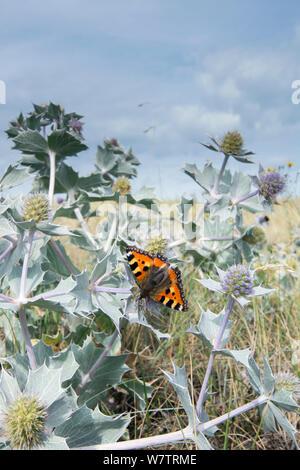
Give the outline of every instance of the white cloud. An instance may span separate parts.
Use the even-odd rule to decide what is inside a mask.
[[[215,111],[211,111],[197,105],[184,105],[182,106],[174,106],[171,111],[171,115],[174,123],[180,131],[187,130],[192,132],[196,131],[204,133],[212,133],[212,134],[226,131],[229,129],[239,127],[241,119],[239,114],[230,112]]]

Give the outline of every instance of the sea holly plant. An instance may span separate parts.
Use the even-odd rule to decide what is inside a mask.
[[[227,168],[231,157],[242,164],[251,164],[255,162],[252,157],[253,152],[243,149],[244,141],[242,136],[238,131],[226,132],[222,140],[211,137],[211,143],[203,144],[206,148],[223,156],[223,161],[218,171],[211,162],[205,164],[202,171],[194,164],[186,164],[183,171],[194,180],[203,190],[204,203],[196,218],[198,236],[195,238],[195,232],[185,231],[185,237],[182,241],[186,253],[191,254],[195,262],[203,267],[205,263],[211,267],[211,260],[221,267],[229,264],[242,262],[243,260],[249,263],[255,254],[255,249],[248,240],[249,231],[260,224],[259,220],[250,227],[245,227],[244,222],[243,212],[259,213],[269,209],[286,187],[286,176],[275,169],[264,170],[260,164],[258,175],[246,175],[239,171],[233,172]],[[232,256],[230,263],[228,253]]]
[[[205,209],[204,235],[198,243],[202,228],[200,219],[191,222],[184,208],[192,209],[193,201],[183,198],[178,205],[179,223],[193,232],[193,236],[182,241],[153,234],[149,222],[149,212],[157,216],[158,226],[163,219],[153,188],[144,188],[132,195],[131,179],[137,176],[138,161],[131,149],[125,150],[114,137],[97,146],[95,170],[90,176],[80,177],[65,160],[87,150],[83,137],[84,125],[81,114],[65,112],[62,106],[51,103],[47,105],[38,105],[25,117],[22,113],[10,125],[7,134],[21,154],[18,165],[9,166],[0,180],[2,195],[0,203],[0,345],[0,447],[4,449],[134,449],[185,441],[194,443],[197,449],[213,449],[212,439],[218,431],[218,426],[258,406],[263,429],[274,430],[279,425],[295,440],[295,430],[285,416],[285,412],[296,411],[300,384],[296,377],[279,371],[273,374],[266,357],[262,374],[249,349],[237,350],[228,347],[237,309],[244,310],[254,297],[268,295],[272,290],[256,284],[254,271],[241,261],[248,258],[245,237],[251,238],[254,227],[244,228],[241,208],[257,211],[261,210],[259,197],[271,204],[282,189],[278,177],[260,179],[254,192],[251,180],[240,173],[232,175],[225,167],[230,156],[243,163],[250,163],[250,153],[244,150],[241,136],[233,132],[220,143],[214,140],[211,149],[226,155],[219,173],[209,164],[201,174],[195,167],[187,167],[187,171],[205,190],[208,197]],[[146,251],[167,255],[171,265],[181,263],[181,255],[193,254],[195,263],[204,253],[218,255],[214,258],[219,279],[198,279],[202,286],[215,292],[224,299],[224,309],[218,313],[203,309],[200,301],[201,318],[196,326],[192,324],[186,333],[199,339],[210,352],[206,372],[201,381],[201,388],[195,401],[194,377],[188,378],[185,366],[180,367],[173,362],[168,370],[158,371],[176,392],[186,416],[186,427],[175,432],[138,439],[128,439],[128,427],[135,412],[111,410],[112,394],[125,392],[144,413],[156,387],[132,368],[131,354],[122,353],[122,341],[134,323],[154,335],[157,341],[172,341],[172,337],[152,324],[148,316],[155,315],[158,319],[163,305],[147,298],[145,304],[125,256],[126,245],[141,244]],[[211,393],[210,380],[216,355],[226,356],[243,368],[257,397],[240,407],[218,417],[210,417],[206,405]],[[92,204],[112,203],[118,212],[103,214],[94,234],[90,229],[87,220],[96,214]],[[68,254],[66,240],[85,252],[91,261],[81,270]],[[10,190],[33,177],[33,190],[25,196],[11,196]],[[57,221],[59,217],[74,219],[79,226],[65,226]],[[235,220],[237,231],[232,233],[228,215]],[[241,262],[232,263],[232,246]],[[62,195],[62,201],[55,205],[54,194]]]

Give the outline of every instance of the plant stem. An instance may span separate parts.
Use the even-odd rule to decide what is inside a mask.
[[[20,303],[19,318],[21,329],[23,336],[30,365],[31,369],[35,370],[37,368],[37,364],[36,359],[34,354],[30,337],[27,325],[25,308],[23,304],[26,300],[26,285],[28,269],[30,255],[35,232],[35,228],[29,229],[28,239],[26,243],[26,249],[23,264],[20,283],[20,288],[19,297],[16,301]]]
[[[30,366],[32,370],[34,370],[38,368],[37,364],[31,341],[28,329],[26,318],[26,314],[24,305],[22,305],[19,310],[19,318],[21,329],[23,336],[29,361]]]
[[[56,163],[56,153],[49,149],[50,174],[50,176],[48,193],[49,205],[51,209],[53,205],[54,190],[55,186]]]
[[[29,260],[33,241],[35,230],[35,228],[33,228],[29,230],[28,240],[26,246],[26,250],[23,262],[20,285],[19,301],[23,302],[26,298],[26,285],[28,269]]]
[[[233,200],[232,203],[233,205],[237,205],[246,200],[252,197],[253,197],[259,193],[259,189],[256,189],[256,190],[242,197],[236,201]]]
[[[95,286],[91,289],[95,292],[107,292],[119,294],[131,294],[131,289],[127,288],[121,288],[105,286]]]
[[[97,249],[99,248],[90,231],[83,217],[79,208],[76,208],[74,211],[75,214],[77,219],[79,222],[86,236],[92,245]]]
[[[9,240],[10,244],[6,249],[0,256],[0,262],[15,248],[17,244],[15,240],[13,238],[12,240],[14,241]]]
[[[214,347],[211,351],[208,364],[203,382],[200,393],[196,408],[198,417],[199,415],[200,417],[202,409],[208,384],[212,369],[213,362],[214,358],[214,355],[220,347],[221,341],[232,310],[234,302],[233,296],[230,296],[228,304],[223,320],[222,324],[220,328],[216,339],[214,343]]]
[[[224,154],[224,159],[220,171],[213,188],[210,194],[212,198],[213,197],[215,200],[218,196],[218,189],[223,175],[230,155],[228,154]]]
[[[3,294],[0,294],[0,299],[4,301],[4,302],[13,303],[15,304],[16,303],[15,299],[12,298]]]
[[[184,440],[194,440],[194,431],[188,426],[182,430],[166,434],[144,438],[125,441],[108,443],[99,445],[79,448],[74,448],[71,450],[122,450],[139,449],[152,446],[172,443]],[[225,414],[204,423],[201,423],[197,428],[198,432],[204,432],[211,428],[220,424],[241,414],[249,411],[254,408],[267,402],[269,398],[263,395],[248,403]]]

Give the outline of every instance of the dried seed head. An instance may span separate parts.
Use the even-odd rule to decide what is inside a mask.
[[[10,442],[13,449],[28,450],[35,448],[42,444],[43,439],[42,435],[45,429],[45,425],[47,417],[47,413],[41,403],[36,398],[27,396],[20,396],[15,402],[10,405],[4,419],[4,426],[6,435]]]
[[[271,171],[264,172],[259,175],[259,180],[258,185],[260,194],[264,196],[267,200],[271,201],[281,192],[282,192],[285,186],[285,178],[278,172],[273,170]]]
[[[121,177],[119,177],[115,182],[112,189],[113,189],[114,192],[120,192],[121,195],[124,195],[130,193],[131,189],[131,185],[129,179],[123,176]]]
[[[243,145],[243,139],[240,133],[236,131],[232,131],[234,132],[227,132],[222,141],[220,146],[222,151],[228,154],[235,155],[239,155],[242,149]]]
[[[222,289],[228,294],[234,295],[235,297],[242,296],[246,296],[251,294],[253,290],[253,279],[251,274],[247,267],[243,265],[239,264],[240,265],[233,265],[227,270],[223,279],[221,282]]]
[[[43,193],[37,193],[29,195],[24,204],[23,211],[23,220],[28,221],[32,219],[37,223],[48,220],[49,218],[49,201],[47,196]]]

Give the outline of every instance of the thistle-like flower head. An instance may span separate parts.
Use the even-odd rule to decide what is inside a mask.
[[[220,146],[222,151],[228,154],[235,155],[239,155],[242,149],[243,145],[243,138],[241,134],[237,131],[232,131],[234,132],[227,132],[223,138],[221,143]]]
[[[300,398],[300,379],[296,376],[293,374],[289,372],[280,372],[274,375],[275,381],[275,390],[282,390],[287,391],[292,393],[294,399],[296,400]]]
[[[34,193],[29,195],[25,201],[23,208],[23,220],[27,221],[34,220],[36,224],[43,221],[48,221],[50,212],[49,204],[49,200],[46,194],[40,192],[38,193]]]
[[[220,281],[218,281],[211,279],[196,280],[207,288],[213,291],[233,297],[239,304],[242,307],[248,304],[253,297],[265,295],[274,291],[274,289],[267,289],[260,286],[254,286],[254,278],[255,270],[250,270],[246,265],[238,264],[230,267],[225,271],[217,267],[216,268],[218,272]]]
[[[252,294],[254,285],[253,282],[253,277],[251,273],[246,266],[240,264],[231,266],[226,272],[221,282],[221,285],[223,289],[227,294],[231,294],[237,297],[242,296],[246,296]]]
[[[120,192],[121,195],[124,195],[130,193],[131,189],[131,185],[129,179],[124,176],[120,176],[115,182],[112,189],[113,189],[114,192]]]
[[[277,195],[282,192],[285,186],[286,181],[284,176],[277,171],[271,170],[273,171],[267,171],[260,173],[258,180],[258,184],[259,192],[266,200],[270,201],[274,200]]]
[[[9,440],[13,449],[28,450],[39,447],[43,439],[43,434],[46,427],[47,413],[42,403],[35,397],[25,395],[21,395],[9,406],[5,414],[4,421],[4,426],[8,440]]]
[[[66,408],[66,395],[61,386],[61,369],[50,369],[45,365],[33,371],[28,369],[27,376],[18,379],[2,369],[0,377],[0,442],[4,443],[6,448],[28,450],[52,448],[57,445],[57,448],[66,449],[68,448],[64,439],[54,435],[54,431],[72,412]]]
[[[262,244],[266,242],[266,237],[265,232],[262,228],[258,226],[254,226],[251,231],[246,234],[243,238],[243,241],[245,241],[251,245],[255,245]],[[261,221],[264,222],[265,220]]]
[[[168,240],[159,235],[155,236],[148,239],[145,246],[145,250],[149,251],[153,253],[159,253],[164,254],[167,248],[168,242]]]

